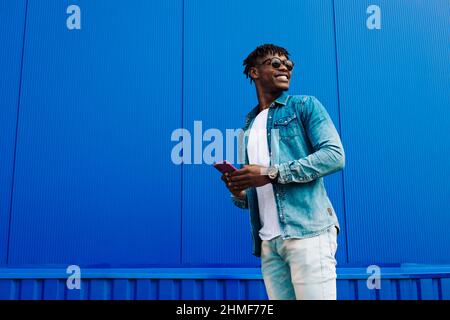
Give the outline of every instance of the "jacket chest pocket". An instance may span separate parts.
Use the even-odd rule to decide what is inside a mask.
[[[280,118],[275,121],[274,122],[274,129],[278,129],[278,132],[281,138],[286,137],[290,137],[297,136],[301,134],[296,115],[295,113],[288,115]]]

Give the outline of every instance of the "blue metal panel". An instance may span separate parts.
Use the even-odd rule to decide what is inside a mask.
[[[444,300],[450,300],[450,278],[445,278],[441,279],[441,298]]]
[[[180,298],[180,283],[178,280],[170,279],[164,279],[159,281],[158,286],[158,299],[167,300],[176,300]]]
[[[202,285],[201,281],[197,280],[182,280],[181,293],[181,294],[180,298],[184,300],[197,300],[201,299],[202,295]]]
[[[399,299],[402,300],[417,300],[419,297],[419,293],[420,293],[418,285],[416,279],[406,279],[399,281]]]
[[[2,47],[0,51],[0,148],[0,258],[0,265],[7,264],[7,252],[9,233],[11,194],[16,131],[22,57],[26,4],[25,0],[18,1],[0,1],[0,43]]]
[[[224,295],[223,280],[213,280],[209,279],[204,281],[204,299],[209,300],[222,300],[224,299]]]
[[[354,300],[356,296],[356,289],[355,287],[356,283],[354,280],[344,279],[340,279],[337,283],[337,298],[340,300]]]
[[[439,285],[437,279],[430,278],[428,279],[420,279],[420,285],[419,289],[420,291],[420,298],[426,300],[435,300],[439,299]]]
[[[335,0],[338,64],[343,143],[346,149],[347,161],[344,173],[346,209],[348,228],[349,261],[356,263],[396,263],[401,262],[450,263],[448,233],[450,222],[450,188],[446,185],[450,174],[450,141],[448,137],[450,122],[448,114],[450,83],[448,77],[450,73],[450,47],[447,42],[450,37],[450,6],[447,0],[425,1],[387,1]],[[372,4],[377,4],[381,10],[381,30],[370,30],[366,27],[367,9]]]
[[[66,300],[83,300],[92,299],[90,295],[91,290],[95,290],[94,285],[95,287],[95,282],[93,283],[89,280],[83,280],[82,278],[81,282],[80,289],[70,289],[72,290],[67,289],[67,285],[65,280],[62,284]]]
[[[67,275],[64,269],[0,269],[0,299],[43,299],[56,300],[60,299],[77,300],[81,299],[102,300],[116,299],[125,300],[165,299],[212,300],[266,300],[267,296],[259,268],[232,268],[224,269],[208,268],[194,269],[190,268],[182,269],[87,269],[82,272],[81,289],[67,290],[65,279]],[[366,284],[368,275],[365,268],[338,268],[337,288],[338,299],[343,300],[404,300],[425,299],[429,300],[450,299],[450,266],[382,267],[381,289],[377,290],[368,288]]]
[[[76,1],[81,9],[81,30],[68,30],[66,24],[67,2],[29,0],[26,34],[22,95],[20,109],[12,220],[10,262],[16,264],[59,263],[82,264],[100,263],[117,264],[176,264],[180,262],[181,169],[171,163],[170,135],[173,129],[181,126],[181,39],[182,1],[151,2],[143,0],[119,4],[108,1]],[[93,282],[91,292],[94,297],[102,297],[104,288]]]
[[[43,299],[46,300],[62,300],[66,299],[65,292],[66,281],[59,279],[46,279],[45,281],[44,279],[44,284]],[[83,282],[81,285],[83,286]]]
[[[211,128],[217,128],[223,133],[225,145],[225,130],[243,127],[245,114],[256,104],[255,90],[243,74],[242,60],[257,46],[264,43],[274,43],[287,48],[299,67],[294,72],[290,93],[314,95],[325,104],[338,129],[339,125],[336,79],[335,47],[333,21],[333,1],[304,1],[284,0],[276,4],[284,12],[271,23],[260,23],[248,18],[266,14],[268,8],[273,7],[273,1],[201,1],[185,0],[184,45],[184,94],[183,115],[184,127],[193,133],[194,121],[202,121],[202,133]],[[183,262],[187,264],[232,264],[256,266],[260,261],[251,256],[251,241],[248,212],[232,207],[229,194],[215,169],[200,159],[203,165],[183,165]],[[343,195],[341,173],[325,178],[329,194],[341,221],[343,229],[339,240],[338,261],[346,262],[345,223],[343,216]],[[223,158],[228,157],[224,150]],[[204,142],[203,147],[210,143]]]
[[[376,300],[377,296],[376,295],[377,290],[369,289],[367,285],[366,281],[358,281],[355,283],[356,287],[356,297],[358,297],[358,299],[365,300]]]
[[[137,286],[136,299],[143,300],[153,300],[157,299],[157,288],[158,282],[157,280],[147,279],[138,279],[137,282]]]
[[[247,296],[249,300],[267,300],[268,298],[266,291],[265,286],[263,281],[253,280],[247,280],[246,282],[247,286],[246,295]]]
[[[112,298],[112,280],[106,279],[95,279],[90,281],[89,286],[89,299],[92,300],[111,300]],[[75,291],[77,290],[73,290],[71,291]]]
[[[225,291],[225,299],[229,300],[233,300],[242,299],[242,291],[243,287],[241,283],[241,280],[228,280],[226,284]]]
[[[27,279],[21,281],[20,298],[22,300],[41,300],[42,298],[42,280],[40,279]]]
[[[390,279],[385,279],[387,280],[381,280],[381,289],[383,289],[379,291],[379,298],[382,300],[396,300],[398,299],[397,295],[398,287],[398,281]]]
[[[0,279],[0,300],[18,300],[19,298],[17,280],[11,279]]]

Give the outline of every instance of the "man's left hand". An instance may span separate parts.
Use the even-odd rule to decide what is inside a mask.
[[[245,165],[242,169],[234,171],[230,175],[231,188],[239,189],[242,190],[246,189],[250,187],[259,187],[267,184],[271,182],[267,174],[267,167],[256,165]]]

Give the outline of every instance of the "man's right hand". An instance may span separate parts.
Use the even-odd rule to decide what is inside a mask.
[[[230,182],[230,176],[228,173],[224,173],[221,178],[224,182],[226,186],[232,194],[236,197],[241,199],[245,199],[246,194],[245,190],[238,189],[237,187],[231,187]]]

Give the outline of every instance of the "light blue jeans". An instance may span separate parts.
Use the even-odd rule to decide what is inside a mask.
[[[270,300],[336,300],[336,262],[335,255],[337,247],[337,231],[334,226],[319,235],[308,238],[293,238],[284,240],[279,236],[271,240],[266,240],[262,241],[261,251],[261,267],[265,285]]]

